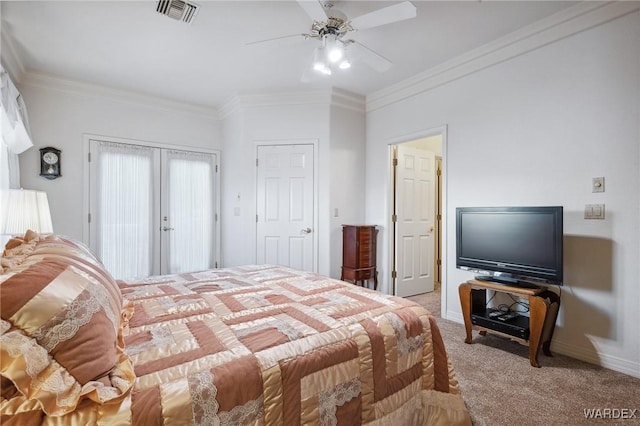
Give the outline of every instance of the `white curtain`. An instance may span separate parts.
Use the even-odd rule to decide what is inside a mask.
[[[210,154],[169,150],[167,154],[168,206],[168,215],[172,229],[169,234],[168,252],[169,272],[175,273],[208,269],[212,267],[211,263],[214,237],[214,222],[212,218],[215,213],[214,209],[213,188],[214,157]]]
[[[99,142],[98,165],[99,192],[98,209],[98,255],[115,278],[138,277],[150,276],[152,269],[152,225],[150,219],[153,206],[153,148],[107,142]]]
[[[28,122],[26,110],[22,97],[8,75],[4,68],[0,65],[1,96],[0,99],[0,127],[1,131],[0,144],[0,189],[20,188],[20,179],[18,155],[33,146],[28,129]]]

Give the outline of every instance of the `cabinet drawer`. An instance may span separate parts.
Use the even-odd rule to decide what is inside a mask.
[[[361,252],[359,258],[358,267],[366,267],[373,266],[374,260],[371,255],[370,252]]]
[[[342,268],[342,279],[349,281],[358,281],[371,279],[375,278],[375,269],[371,268],[362,270],[358,270],[349,268]]]
[[[363,225],[343,225],[343,267],[357,269],[375,267],[376,261],[376,244],[377,230],[375,226]]]

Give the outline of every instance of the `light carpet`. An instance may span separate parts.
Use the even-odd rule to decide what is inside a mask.
[[[504,338],[488,334],[483,337],[474,330],[472,344],[464,344],[465,332],[464,325],[440,318],[440,291],[433,292],[407,298],[424,306],[436,316],[445,344],[459,381],[463,398],[468,408],[474,425],[479,426],[522,425],[577,425],[610,424],[640,425],[640,379],[555,353],[549,357],[540,352],[539,357],[542,368],[532,367],[529,362],[528,347]]]

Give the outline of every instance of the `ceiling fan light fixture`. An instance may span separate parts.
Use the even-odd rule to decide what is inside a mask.
[[[351,67],[351,63],[346,57],[342,59],[338,65],[339,68],[345,70],[345,69],[349,69]]]
[[[330,76],[332,73],[331,69],[329,67],[325,66],[318,70],[321,74],[328,76]]]
[[[345,70],[350,68],[351,67],[351,63],[348,57],[346,48],[347,44],[346,43],[342,43],[342,56],[341,58],[338,62],[338,68],[342,70]]]
[[[337,46],[335,47],[334,47],[329,50],[328,51],[327,55],[330,62],[335,63],[339,62],[341,60],[343,56],[343,52],[341,48]]]
[[[313,65],[313,69],[317,72],[323,75],[327,75],[328,76],[332,74],[331,68],[326,64],[321,62],[319,63],[314,63]]]
[[[315,49],[314,54],[312,65],[313,69],[321,74],[327,75],[331,75],[331,70],[329,66],[326,62],[326,49],[323,45],[323,47],[319,47]]]
[[[327,52],[327,58],[329,62],[333,63],[337,63],[341,61],[345,54],[344,47],[343,43],[336,38],[334,38],[333,41],[329,41],[326,46]]]

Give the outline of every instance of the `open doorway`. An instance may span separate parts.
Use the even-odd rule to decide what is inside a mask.
[[[389,186],[391,189],[392,211],[390,215],[390,252],[392,271],[391,278],[393,294],[404,297],[441,290],[442,280],[442,257],[443,253],[442,234],[442,185],[443,130],[439,132],[406,140],[391,145],[389,150],[391,169]]]

